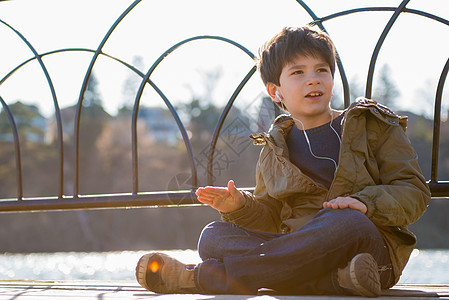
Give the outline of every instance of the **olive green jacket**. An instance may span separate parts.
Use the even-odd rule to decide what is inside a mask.
[[[407,225],[417,221],[424,212],[430,199],[430,191],[418,164],[417,155],[405,134],[407,118],[398,116],[385,107],[367,99],[360,99],[348,108],[343,118],[341,144],[338,167],[333,181],[329,189],[302,173],[289,159],[286,138],[294,123],[291,117],[283,115],[276,119],[268,133],[251,135],[255,144],[264,145],[259,158],[256,170],[256,186],[253,194],[245,192],[245,205],[239,210],[229,213],[222,213],[223,220],[254,229],[272,232],[294,232],[311,219],[322,207],[323,202],[342,196],[354,197],[364,203],[367,208],[366,215],[377,227],[385,239],[391,258],[396,284],[416,243],[416,237],[407,229]]]

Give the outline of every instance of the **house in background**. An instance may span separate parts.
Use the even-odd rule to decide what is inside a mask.
[[[158,107],[142,107],[139,109],[138,120],[144,122],[146,129],[145,131],[147,136],[148,137],[158,143],[164,142],[170,145],[176,144],[179,140],[179,136],[180,131],[177,125],[175,120],[168,110]]]
[[[47,119],[41,115],[37,106],[22,103],[20,100],[8,106],[13,116],[15,124],[18,130],[20,138],[28,141],[42,143],[44,142],[47,128]],[[0,141],[7,142],[13,142],[14,139],[11,124],[5,110],[0,111]]]

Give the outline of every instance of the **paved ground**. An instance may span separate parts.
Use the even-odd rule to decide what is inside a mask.
[[[358,297],[304,296],[289,296],[267,295],[250,296],[242,295],[201,295],[197,294],[191,295],[164,295],[151,293],[142,288],[134,281],[39,281],[10,281],[0,280],[0,300],[8,299],[11,300],[35,299],[39,300],[48,299],[99,299],[103,300],[114,299],[157,299],[161,300],[170,299],[179,299],[183,300],[200,299],[206,299],[223,300],[227,299],[236,300],[248,299],[253,300],[274,300],[307,299],[321,300],[328,299],[358,299]],[[384,292],[382,296],[377,299],[393,299],[399,297],[403,299],[449,299],[449,284],[445,285],[417,285],[406,284],[396,286],[395,288]]]

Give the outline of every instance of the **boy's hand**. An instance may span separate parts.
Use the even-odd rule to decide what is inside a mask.
[[[221,212],[226,213],[234,211],[239,209],[243,206],[245,201],[244,197],[240,191],[236,189],[234,182],[230,180],[227,187],[218,187],[210,186],[202,187],[198,188],[195,193],[199,202],[206,204]]]
[[[357,199],[350,197],[338,197],[334,199],[323,203],[323,208],[330,207],[328,208],[338,209],[349,208],[357,210],[363,213],[364,214],[366,214],[367,210],[367,208],[365,204]]]

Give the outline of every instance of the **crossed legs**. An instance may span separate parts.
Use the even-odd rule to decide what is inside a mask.
[[[389,286],[393,277],[387,248],[380,233],[371,221],[363,214],[358,211],[350,209],[332,209],[328,208],[322,210],[309,222],[295,232],[284,234],[263,232],[249,229],[231,223],[221,222],[213,222],[205,227],[198,242],[198,250],[203,262],[195,268],[195,282],[200,291],[207,293],[236,293],[255,294],[259,288],[271,288],[281,293],[342,294],[348,293],[339,286],[337,279],[337,270],[346,266],[353,257],[360,253],[370,253],[374,258],[379,266],[387,266],[386,271],[381,272],[381,282],[383,287]]]

